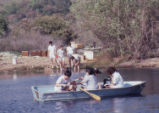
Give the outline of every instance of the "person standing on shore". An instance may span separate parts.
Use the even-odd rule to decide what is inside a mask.
[[[64,68],[65,63],[64,59],[65,61],[64,56],[64,51],[62,46],[59,46],[59,49],[57,51],[58,59],[57,60],[59,64],[60,68],[60,69],[61,74]]]
[[[79,54],[73,54],[72,58],[73,62],[73,68],[74,72],[80,72],[80,63],[81,59]]]
[[[56,51],[56,46],[52,44],[54,43],[51,41],[49,41],[48,51],[48,55],[50,59],[52,64],[52,69],[55,62],[56,63],[55,59],[56,60],[55,58],[57,57],[55,57]]]
[[[74,52],[73,46],[72,48],[70,43],[69,45],[66,49],[68,58],[69,58],[69,65],[71,69],[72,63],[72,56]]]

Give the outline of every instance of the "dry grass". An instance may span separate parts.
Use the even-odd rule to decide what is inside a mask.
[[[50,36],[47,36],[41,35],[38,33],[27,33],[20,36],[16,37],[15,38],[10,36],[4,39],[0,39],[0,51],[15,51],[20,52],[26,50],[26,51],[33,50],[46,50],[48,45],[49,41],[52,41],[57,44],[57,45],[61,43],[60,41],[55,41],[54,37]]]

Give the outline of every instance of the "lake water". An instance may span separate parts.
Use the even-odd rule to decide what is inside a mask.
[[[115,97],[107,98],[103,99],[100,103],[92,99],[79,100],[73,101],[59,102],[49,101],[51,102],[38,103],[34,101],[30,87],[33,85],[40,85],[55,84],[56,79],[58,78],[58,74],[47,75],[41,74],[24,74],[0,75],[0,113],[159,113],[159,69],[119,69],[120,72],[123,76],[124,80],[143,80],[147,81],[146,87],[145,88],[142,93],[142,96],[137,96]],[[74,78],[78,77],[85,74],[83,72],[79,74],[74,72],[73,77]],[[104,77],[106,75],[99,75],[97,80],[101,81]]]

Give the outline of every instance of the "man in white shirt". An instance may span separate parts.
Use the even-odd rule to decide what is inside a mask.
[[[55,63],[55,58],[56,50],[56,46],[52,44],[54,43],[51,41],[49,42],[48,51],[48,55],[51,61],[52,65],[53,68],[53,64]]]
[[[111,77],[111,84],[108,86],[104,86],[107,87],[116,88],[124,86],[123,85],[123,79],[119,72],[118,73],[115,67],[109,67],[107,70],[108,75]]]
[[[84,84],[84,89],[89,90],[94,90],[98,88],[97,79],[95,75],[94,74],[94,69],[93,68],[89,68],[87,69],[86,70],[86,74],[81,82],[81,84]]]
[[[69,58],[69,62],[70,68],[72,66],[71,62],[72,62],[71,58],[74,52],[73,47],[72,48],[70,43],[69,45],[66,49],[68,58]]]

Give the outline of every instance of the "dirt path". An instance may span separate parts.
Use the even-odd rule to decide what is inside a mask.
[[[6,71],[19,70],[30,70],[39,69],[43,69],[47,67],[49,68],[53,67],[51,65],[50,59],[47,57],[31,56],[24,56],[18,55],[18,56],[14,54],[10,54],[6,53],[8,54],[0,54],[0,72]],[[12,64],[12,58],[15,56],[17,56],[17,64],[13,65],[15,64]]]

